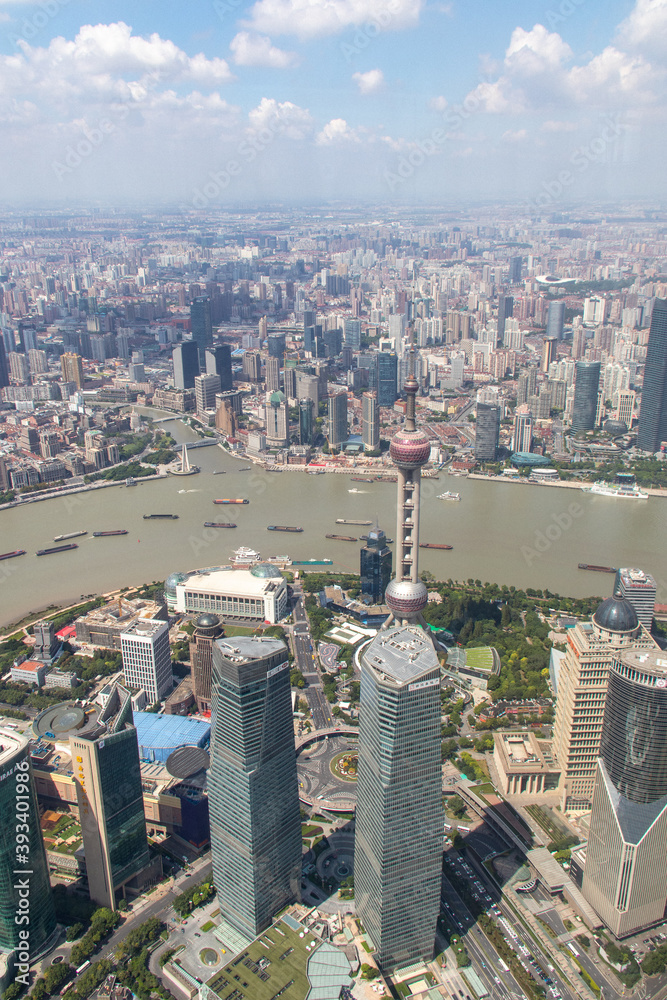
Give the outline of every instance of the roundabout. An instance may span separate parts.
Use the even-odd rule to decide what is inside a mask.
[[[318,809],[324,809],[335,812],[353,812],[356,802],[357,739],[347,735],[330,735],[311,741],[308,745],[302,746],[297,755],[297,767],[299,786],[299,796],[302,801]]]
[[[204,948],[199,955],[200,961],[206,966],[211,967],[217,965],[220,961],[220,956],[213,948]]]
[[[358,754],[356,750],[336,754],[331,760],[329,765],[331,771],[334,776],[348,782],[356,782],[357,778]]]

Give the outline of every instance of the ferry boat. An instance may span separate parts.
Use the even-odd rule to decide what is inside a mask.
[[[115,530],[110,530],[93,532],[93,537],[102,537],[124,535],[128,534],[128,529],[117,529]]]
[[[302,527],[294,526],[272,525],[267,526],[267,530],[273,531],[292,532],[300,533],[304,530]]]
[[[423,542],[419,544],[419,548],[429,549],[448,550],[452,550],[453,546],[448,544],[440,543],[431,543]]]
[[[242,546],[233,552],[230,562],[235,566],[243,566],[255,564],[261,561],[260,553],[249,547]]]
[[[125,481],[125,486],[128,487],[136,486],[137,485],[137,481],[133,478],[132,477],[128,477]]]
[[[613,484],[603,480],[596,481],[591,485],[581,487],[583,492],[596,495],[636,499],[648,499],[648,494],[641,490],[632,474],[626,474],[618,473]]]
[[[457,501],[457,502],[461,500],[461,494],[449,491],[446,491],[436,497],[439,499],[444,500]]]
[[[228,522],[212,522],[208,521],[204,523],[204,527],[218,528],[227,529],[232,529],[237,527],[236,523]]]
[[[352,488],[347,490],[347,492],[351,494],[363,494],[367,491],[363,491],[356,488]]]
[[[53,541],[56,542],[65,541],[73,538],[82,536],[87,535],[88,531],[83,530],[67,533],[61,534],[54,537]]]
[[[359,540],[356,536],[350,536],[338,534],[326,534],[324,538],[335,540],[340,540],[342,541],[355,542]]]
[[[321,475],[325,474],[325,470],[323,469],[307,469],[306,472],[310,475]]]
[[[37,551],[35,555],[40,556],[61,552],[69,550],[77,549],[79,546],[75,543],[71,543],[65,545],[47,548]]]
[[[359,520],[338,518],[336,521],[337,524],[346,524],[358,526],[369,526],[374,523],[370,520]]]
[[[179,515],[171,513],[155,513],[151,514],[144,514],[142,519],[178,519]]]
[[[16,550],[2,554],[0,554],[0,561],[12,558],[17,557],[26,553],[26,550],[18,549],[20,550]]]
[[[227,498],[220,499],[214,499],[213,504],[230,505],[228,504],[237,505],[248,504],[249,500],[245,498],[237,498],[233,499]]]

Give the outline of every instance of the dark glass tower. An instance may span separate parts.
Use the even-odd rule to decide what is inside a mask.
[[[313,443],[314,429],[314,405],[313,400],[308,397],[299,401],[299,443],[302,445],[309,445]]]
[[[563,339],[565,307],[565,302],[562,300],[552,300],[548,305],[546,333],[547,338],[555,337],[559,341]]]
[[[600,374],[600,362],[576,361],[576,367],[574,399],[571,427],[574,433],[581,433],[594,429],[597,409]]]
[[[386,588],[390,581],[392,568],[392,554],[387,545],[385,532],[378,528],[374,528],[369,531],[366,544],[360,551],[360,566],[361,588],[362,593],[370,596],[375,603],[379,603],[382,599]]]
[[[221,392],[225,392],[233,390],[233,383],[231,353],[231,347],[227,344],[218,344],[214,347],[208,348],[205,352],[205,368],[206,374],[214,374],[220,376],[221,382]]]
[[[475,438],[475,446],[474,450],[475,458],[480,461],[495,461],[499,442],[500,418],[500,407],[492,404],[478,403],[476,409]]]
[[[506,319],[513,316],[513,309],[514,301],[513,296],[505,295],[499,297],[498,306],[497,341],[498,346],[502,345],[504,341],[504,336]]]
[[[655,303],[652,315],[644,374],[644,379],[638,428],[637,447],[643,451],[654,453],[659,449],[660,442],[667,439],[667,300],[658,299]]]
[[[301,828],[287,647],[282,641],[270,638],[239,637],[217,640],[212,647],[213,670],[211,763],[208,782],[213,872],[221,914],[232,927],[251,939],[267,927],[280,909],[298,897],[301,868]]]
[[[173,351],[174,384],[177,389],[189,389],[195,387],[195,379],[200,373],[198,345],[193,341],[186,341],[176,346]]]
[[[199,363],[202,369],[205,365],[205,350],[213,344],[211,302],[209,296],[201,296],[194,299],[190,307],[190,315],[192,339],[197,344],[199,356]]]
[[[376,356],[376,386],[378,406],[383,407],[392,407],[397,399],[398,358],[395,352],[379,352]]]

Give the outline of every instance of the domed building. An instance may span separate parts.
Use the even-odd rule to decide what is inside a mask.
[[[175,593],[170,606],[175,612],[208,613],[224,622],[253,625],[267,623],[274,624],[284,617],[288,609],[287,584],[279,569],[275,566],[267,563],[257,563],[250,570],[213,568],[200,570],[187,574],[172,574]]]
[[[165,601],[170,612],[174,610],[176,599],[176,590],[177,586],[187,580],[189,574],[180,572],[174,572],[169,575],[165,581],[164,590]]]
[[[217,615],[212,613],[202,613],[195,621],[194,633],[189,648],[192,673],[193,694],[197,704],[198,711],[203,714],[210,713],[212,696],[212,647],[215,641],[224,635],[223,628]]]
[[[600,743],[609,673],[612,664],[619,655],[629,649],[650,651],[659,647],[639,621],[633,605],[619,594],[615,594],[599,604],[590,622],[580,622],[567,632],[567,650],[562,659],[558,673],[556,711],[554,729],[553,754],[562,770],[560,790],[562,798],[561,806],[564,811],[587,811],[591,808],[597,759],[600,753]]]

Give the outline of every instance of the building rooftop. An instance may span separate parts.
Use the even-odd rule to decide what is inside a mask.
[[[619,568],[618,573],[619,578],[627,586],[651,589],[656,589],[656,583],[653,577],[640,569],[632,568]]]
[[[272,589],[283,580],[282,575],[278,573],[279,580],[274,574],[269,578],[254,575],[251,570],[215,570],[208,572],[201,572],[190,575],[184,582],[177,584],[178,588],[184,587],[189,591],[198,591],[231,594],[253,595],[262,596],[268,589]]]
[[[156,751],[173,750],[181,746],[203,746],[208,743],[210,736],[210,723],[182,716],[150,713],[138,711],[133,713],[134,725],[136,726],[140,758],[151,759]]]
[[[630,648],[620,651],[617,655],[622,664],[636,671],[636,675],[632,678],[638,682],[644,679],[644,683],[648,683],[659,688],[667,688],[667,653],[659,649],[651,650]]]
[[[139,618],[133,622],[122,632],[122,636],[128,636],[151,637],[168,627],[166,622],[159,620]]]
[[[18,753],[26,746],[28,741],[22,736],[5,728],[0,728],[0,768],[2,768]]]
[[[635,630],[639,624],[636,612],[631,603],[618,595],[614,595],[601,603],[593,615],[593,621],[601,629],[612,632],[630,632]]]
[[[439,668],[439,662],[432,641],[422,628],[408,625],[394,627],[377,635],[363,654],[364,662],[388,680],[400,685],[415,681],[425,673]]]
[[[278,638],[255,636],[237,636],[227,639],[217,639],[217,645],[225,658],[236,663],[255,660],[284,651],[287,657],[287,651],[284,642]]]

